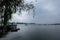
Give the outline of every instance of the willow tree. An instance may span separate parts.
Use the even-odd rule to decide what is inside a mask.
[[[8,30],[7,29],[8,20],[12,18],[11,17],[12,13],[15,13],[17,10],[19,6],[20,12],[22,11],[20,10],[28,10],[33,8],[35,6],[29,5],[24,4],[24,0],[0,0],[0,12],[1,18],[0,19],[2,19],[2,21],[0,22],[2,22],[4,26],[3,27],[4,30]]]
[[[9,19],[11,19],[11,14],[14,12],[16,12],[17,7],[21,5],[22,3],[23,5],[23,1],[21,0],[0,0],[0,14],[2,15],[1,18],[3,19],[2,22],[4,26],[3,27],[3,28],[6,32],[7,28],[7,24]]]

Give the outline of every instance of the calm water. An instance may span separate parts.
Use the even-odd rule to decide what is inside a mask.
[[[28,24],[29,25],[22,24],[18,24],[17,27],[21,29],[17,32],[9,32],[7,36],[6,34],[6,37],[0,39],[1,40],[60,40],[60,25],[40,25]]]

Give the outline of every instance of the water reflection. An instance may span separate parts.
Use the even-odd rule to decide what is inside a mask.
[[[26,25],[22,24],[17,26],[19,27],[18,28],[22,29],[17,32],[10,33],[12,32],[10,32],[6,37],[1,39],[2,40],[59,40],[60,38],[60,25],[38,25],[30,24]]]

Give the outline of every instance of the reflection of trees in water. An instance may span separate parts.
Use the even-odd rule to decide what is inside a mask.
[[[3,25],[3,28],[1,33],[0,31],[0,35],[7,34],[8,29],[8,25],[6,24],[8,24],[8,20],[11,19],[12,15],[11,17],[12,13],[16,13],[17,10],[20,10],[19,12],[21,13],[21,10],[24,10],[27,11],[34,8],[34,5],[32,4],[24,4],[24,1],[22,0],[0,0],[0,21]],[[0,24],[0,28],[1,30],[1,26]],[[18,7],[19,7],[19,8],[18,9]]]

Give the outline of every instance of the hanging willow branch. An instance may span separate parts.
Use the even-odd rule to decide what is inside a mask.
[[[30,3],[29,5],[29,3],[25,4],[24,5],[24,0],[0,0],[0,12],[1,18],[4,18],[3,23],[5,26],[10,18],[11,20],[11,17],[12,13],[16,13],[17,9],[18,11],[18,6],[20,10],[19,9],[20,13],[22,9],[23,10],[27,11],[34,8],[34,5]]]

